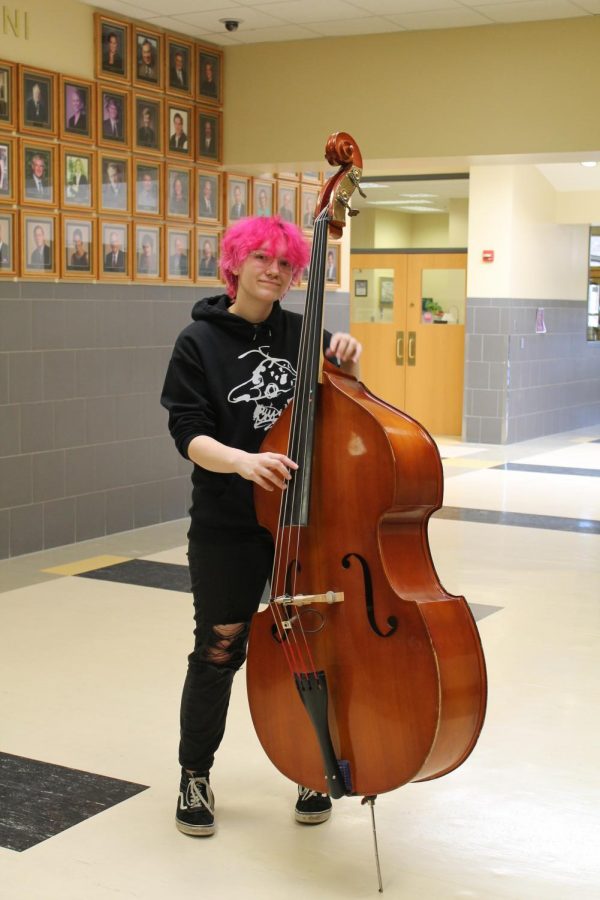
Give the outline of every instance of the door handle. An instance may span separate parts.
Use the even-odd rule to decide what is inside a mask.
[[[404,331],[396,331],[396,365],[400,366],[404,366]]]
[[[407,360],[408,366],[416,366],[416,332],[412,331],[413,332],[408,332],[408,358]]]

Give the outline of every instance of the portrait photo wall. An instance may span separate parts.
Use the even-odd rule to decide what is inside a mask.
[[[103,280],[220,284],[219,258],[222,230],[243,216],[279,214],[300,226],[310,240],[322,177],[320,173],[274,172],[254,176],[223,171],[224,54],[219,48],[117,16],[94,13],[95,80],[0,59],[0,278]]]

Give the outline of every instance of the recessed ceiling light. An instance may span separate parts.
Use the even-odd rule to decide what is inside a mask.
[[[585,167],[596,167],[598,162],[594,161],[583,161],[582,160],[581,165]]]

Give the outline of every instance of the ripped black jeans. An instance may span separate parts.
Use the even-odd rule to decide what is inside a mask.
[[[270,535],[264,531],[259,533],[207,535],[205,539],[189,541],[188,558],[194,602],[195,646],[188,658],[188,669],[181,700],[179,760],[181,767],[201,773],[211,770],[215,754],[223,737],[234,675],[245,662],[250,619],[257,609],[266,583],[271,575],[273,556],[273,543]]]

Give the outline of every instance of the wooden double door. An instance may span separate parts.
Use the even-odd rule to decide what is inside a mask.
[[[466,301],[466,252],[430,253],[412,252],[351,254],[351,332],[364,346],[361,362],[361,379],[373,393],[410,415],[434,435],[461,435],[462,425],[464,354],[464,321]]]

